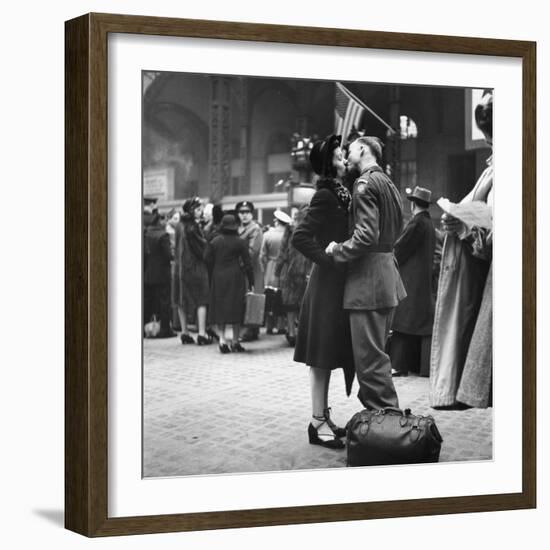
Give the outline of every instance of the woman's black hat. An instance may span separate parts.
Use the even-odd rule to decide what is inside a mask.
[[[222,219],[220,225],[220,232],[225,233],[235,233],[238,231],[239,225],[236,220],[234,215],[230,214],[225,214]]]
[[[315,142],[309,156],[310,163],[312,168],[315,173],[321,176],[332,176],[332,159],[334,150],[341,145],[341,136],[333,134],[327,137],[326,139]]]
[[[188,199],[183,203],[183,207],[182,208],[185,213],[189,214],[193,212],[195,208],[198,208],[202,204],[200,199],[198,197],[194,197],[189,199]]]
[[[492,90],[485,90],[479,103],[476,107],[474,113],[476,125],[482,132],[492,138],[493,130],[493,95]]]

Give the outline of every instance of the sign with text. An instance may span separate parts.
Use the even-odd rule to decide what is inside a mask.
[[[143,195],[146,197],[155,197],[162,201],[174,199],[174,168],[170,167],[165,168],[145,169],[143,176]]]

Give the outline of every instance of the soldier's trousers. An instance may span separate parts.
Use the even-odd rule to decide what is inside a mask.
[[[356,374],[359,385],[358,398],[366,409],[380,409],[386,407],[398,407],[398,400],[391,374],[391,361],[385,350],[387,338],[390,330],[395,308],[387,308],[376,310],[350,310],[350,325],[353,351]]]

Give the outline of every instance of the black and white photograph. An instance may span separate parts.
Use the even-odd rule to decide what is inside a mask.
[[[142,235],[142,297],[142,380],[142,476],[146,478],[493,460],[493,269],[493,90],[480,83],[478,88],[172,72],[142,71]]]
[[[550,273],[550,189],[545,150],[550,139],[550,33],[543,3],[528,0],[517,7],[496,0],[455,2],[394,0],[391,4],[279,0],[275,5],[246,0],[197,2],[97,0],[49,3],[24,0],[5,4],[3,42],[4,230],[2,234],[2,461],[3,545],[7,549],[90,550],[93,543],[105,550],[210,550],[334,550],[342,545],[393,550],[479,550],[517,550],[548,535],[550,476],[540,475],[550,456],[550,409],[544,400],[550,391],[550,297],[544,272]]]

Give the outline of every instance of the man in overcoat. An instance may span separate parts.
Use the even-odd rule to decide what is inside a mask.
[[[394,244],[401,232],[403,223],[401,198],[394,184],[379,166],[382,156],[382,146],[378,138],[367,136],[356,139],[350,144],[347,162],[347,169],[359,174],[353,185],[351,209],[351,237],[343,243],[330,243],[326,249],[327,254],[332,255],[335,261],[348,264],[343,304],[344,308],[349,311],[354,359],[359,388],[358,398],[367,409],[380,409],[386,407],[398,407],[398,399],[392,379],[390,359],[385,349],[394,311],[398,304],[406,295],[393,252]]]
[[[254,205],[249,201],[242,201],[237,203],[235,208],[240,222],[238,233],[240,237],[248,243],[250,258],[254,274],[254,288],[256,293],[261,294],[264,292],[264,277],[260,259],[260,255],[263,239],[263,233],[261,227],[253,218],[254,212]],[[241,340],[247,342],[257,340],[259,336],[259,329],[247,327],[243,332]]]
[[[160,331],[157,338],[165,338],[176,336],[170,326],[171,309],[170,304],[171,272],[171,261],[173,257],[170,241],[170,237],[161,221],[161,216],[156,212],[145,232],[144,261],[145,265],[144,282],[144,308],[147,321],[149,321],[152,314],[158,315],[160,322]]]
[[[436,238],[434,225],[430,216],[431,191],[417,186],[407,197],[411,204],[412,217],[394,246],[394,252],[405,288],[407,296],[397,307],[393,321],[389,352],[393,368],[393,376],[405,376],[411,371],[418,372],[424,376],[429,376],[429,362],[435,302],[433,292],[433,264]]]

